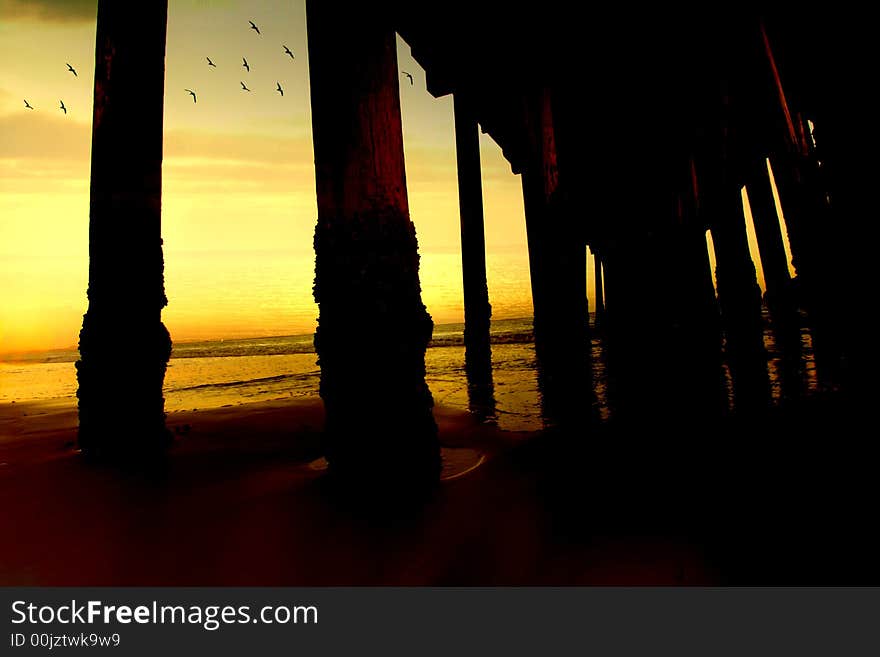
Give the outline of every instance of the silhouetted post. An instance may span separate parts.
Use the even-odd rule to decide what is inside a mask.
[[[699,211],[695,171],[691,171],[691,189],[686,189],[679,178],[680,189],[675,196],[674,221],[667,231],[656,238],[666,260],[654,267],[664,271],[662,294],[663,302],[655,312],[666,319],[664,325],[655,329],[657,340],[666,346],[661,351],[668,355],[665,363],[658,358],[658,366],[664,373],[663,381],[658,384],[657,399],[665,399],[664,407],[678,408],[682,399],[689,399],[689,412],[677,422],[700,422],[714,419],[726,406],[726,393],[722,398],[721,381],[721,338],[718,309],[708,255],[705,225]]]
[[[851,286],[852,277],[842,273],[851,269],[846,257],[838,261],[837,255],[849,251],[850,232],[839,228],[843,223],[839,217],[832,217],[823,172],[812,155],[802,116],[790,105],[788,91],[783,82],[783,70],[778,66],[770,36],[762,23],[761,34],[768,68],[777,100],[776,118],[782,129],[775,134],[776,143],[772,144],[771,163],[786,221],[794,266],[796,271],[798,300],[806,310],[813,330],[813,341],[819,377],[826,383],[839,382],[845,361],[844,346],[846,330],[841,331],[841,325],[849,322],[843,318],[851,304],[841,303],[842,290]],[[844,123],[853,123],[849,114],[851,108],[847,107]],[[836,97],[839,93],[826,91],[822,96]],[[802,80],[809,77],[803,70],[799,72]],[[853,143],[863,140],[860,136],[854,135]],[[798,78],[797,71],[788,71]]]
[[[816,284],[824,267],[821,244],[821,219],[819,209],[803,175],[803,163],[786,151],[787,147],[778,146],[770,156],[774,178],[785,218],[792,255],[792,263],[795,269],[800,287],[807,286],[803,291],[805,304],[811,312],[821,312],[813,298]]]
[[[765,160],[752,162],[746,172],[746,186],[767,290],[766,298],[773,324],[773,331],[782,360],[781,381],[783,395],[799,394],[801,386],[800,329],[796,307],[792,295],[791,278],[776,206]]]
[[[88,308],[80,334],[77,366],[79,410],[79,442],[84,452],[93,455],[143,454],[158,450],[170,441],[165,425],[163,380],[171,349],[170,337],[161,320],[161,309],[166,305],[161,229],[161,198],[163,139],[163,114],[167,0],[134,4],[100,0],[98,4],[90,199]]]
[[[462,265],[464,294],[466,363],[468,377],[483,380],[491,377],[490,323],[491,313],[487,285],[483,206],[478,126],[473,114],[462,97],[454,96],[455,135],[461,226]]]
[[[605,339],[610,402],[618,420],[639,425],[669,422],[680,429],[713,419],[720,409],[720,337],[704,231],[698,221],[694,202],[685,208],[679,191],[671,208],[666,197],[660,196],[644,209],[655,212],[654,221],[642,223],[640,232],[625,233],[602,251],[602,263],[610,262],[604,282],[610,298],[606,307]]]
[[[490,338],[491,307],[488,296],[480,154],[478,125],[472,109],[461,96],[455,95],[454,100],[454,114],[460,214],[465,323],[464,331],[465,349],[465,367],[468,384],[469,407],[471,412],[484,419],[495,419],[495,403],[493,385]]]
[[[811,328],[818,375],[826,385],[839,379],[842,355],[841,325],[846,322],[841,318],[840,273],[832,263],[838,259],[828,255],[838,249],[835,245],[838,239],[834,234],[830,213],[815,176],[807,175],[811,163],[800,162],[789,154],[778,152],[771,155],[772,168],[788,232],[793,264],[796,272],[795,302],[806,310]]]
[[[531,143],[530,152],[522,168],[522,179],[534,313],[534,329],[545,418],[554,421],[581,420],[590,389],[588,314],[586,291],[586,251],[584,242],[575,229],[569,208],[565,208],[560,195],[555,136],[550,92],[546,89],[529,96],[530,110],[527,117],[527,130]]]
[[[873,156],[865,158],[864,153],[877,153],[877,136],[852,117],[853,108],[870,106],[871,85],[862,85],[860,74],[872,76],[873,60],[868,56],[849,69],[844,66],[854,59],[838,53],[842,61],[836,62],[831,75],[839,86],[822,94],[830,106],[815,115],[816,144],[810,163],[812,193],[807,198],[817,218],[816,260],[821,261],[821,277],[812,283],[822,304],[822,323],[814,331],[818,374],[823,383],[841,386],[861,399],[860,403],[872,403],[877,371],[877,352],[874,333],[873,304],[865,301],[875,296],[877,278],[873,240],[867,237],[867,226],[876,224],[876,187],[877,159]],[[837,81],[837,75],[844,71],[845,81]],[[868,44],[861,42],[856,48],[866,48]]]
[[[737,409],[745,411],[759,410],[769,402],[769,386],[766,353],[763,342],[763,326],[760,289],[757,282],[756,271],[750,255],[740,190],[729,184],[721,184],[712,198],[707,198],[706,205],[712,219],[711,228],[716,257],[716,276],[719,303],[726,342],[725,352],[730,366]]]
[[[602,261],[599,255],[593,250],[594,260],[595,300],[595,323],[597,327],[601,326],[604,320],[605,306],[604,298],[603,275],[603,270]]]
[[[549,223],[540,170],[524,169],[521,174],[523,190],[531,289],[533,301],[533,319],[536,343],[543,345],[546,341],[544,337],[547,330],[549,306],[546,280],[549,266],[545,261],[549,256],[550,246],[545,235],[545,223]]]
[[[798,139],[792,148],[791,130],[777,130],[789,143],[775,147],[773,169],[786,219],[797,278],[796,287],[811,324],[819,380],[833,389],[839,386],[860,398],[855,407],[873,403],[877,367],[872,300],[876,293],[875,241],[864,234],[868,226],[876,225],[877,131],[862,119],[865,109],[874,106],[875,85],[864,82],[876,77],[875,24],[845,5],[825,7],[820,18],[806,12],[763,12],[766,28],[763,32],[766,55],[779,101],[773,109],[778,122],[788,109]],[[808,116],[813,130],[804,127]]]
[[[581,356],[587,340],[586,257],[585,244],[579,239],[570,216],[561,201],[550,92],[545,90],[533,96],[529,118],[532,141],[532,151],[522,169],[522,178],[534,311],[536,346],[539,352],[554,361],[564,350],[567,361]]]
[[[332,472],[342,480],[372,487],[390,486],[406,491],[437,479],[441,467],[432,396],[425,382],[425,352],[434,325],[421,300],[416,232],[409,216],[402,135],[395,34],[376,8],[347,6],[343,17],[337,4],[309,0],[307,7],[312,116],[318,209],[318,220],[315,234],[316,272],[314,291],[320,314],[315,343],[321,369],[320,393],[326,409],[326,455]]]
[[[701,210],[701,192],[694,155],[688,157],[687,173],[688,181],[685,192],[681,195],[682,237],[688,257],[689,268],[686,275],[691,288],[692,311],[697,317],[696,324],[705,328],[708,342],[713,345],[710,350],[717,353],[720,339],[719,311],[713,279],[707,241],[707,232],[709,228],[706,217]]]
[[[785,294],[790,283],[788,264],[774,199],[765,161],[761,160],[750,165],[746,172],[746,187],[748,195],[768,296],[777,296]]]

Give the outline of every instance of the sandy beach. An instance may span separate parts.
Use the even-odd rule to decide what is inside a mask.
[[[558,527],[539,478],[521,454],[541,442],[537,434],[506,432],[476,422],[466,413],[438,406],[435,412],[444,449],[444,479],[427,505],[414,512],[365,514],[344,505],[327,492],[320,454],[320,432],[324,413],[319,399],[267,402],[201,411],[170,413],[167,421],[176,438],[163,473],[148,476],[85,461],[75,446],[76,409],[67,403],[19,403],[0,406],[0,521],[6,530],[0,549],[0,585],[477,585],[510,584],[707,584],[718,580],[698,549],[682,539],[593,535],[576,539]]]

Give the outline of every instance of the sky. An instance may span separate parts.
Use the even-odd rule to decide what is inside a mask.
[[[165,249],[167,306],[162,317],[176,341],[309,333],[319,312],[312,298],[314,257],[312,242],[316,211],[304,0],[169,0],[166,66],[162,221]],[[96,0],[0,0],[0,353],[74,347],[87,303],[89,182]],[[409,47],[398,37],[399,68],[414,74],[413,85],[401,75],[400,86],[410,211],[420,240],[422,296],[436,323],[463,321],[458,201],[451,97],[435,99],[426,91],[424,70],[411,58]],[[527,317],[532,313],[521,183],[488,135],[480,135],[490,300],[495,318]],[[589,304],[594,307],[591,256],[587,266]],[[249,28],[249,19],[260,27],[262,37]],[[250,73],[241,66],[243,55],[250,63]],[[196,90],[197,104],[184,89]],[[284,51],[285,44],[296,55],[292,60]],[[278,82],[284,89],[283,97],[274,90]],[[253,93],[240,90],[244,80]],[[69,113],[60,112],[61,99]]]
[[[312,238],[316,213],[304,0],[170,0],[167,36],[162,217],[169,305],[162,315],[176,341],[312,332],[318,312],[311,295],[314,260]],[[0,0],[0,290],[0,353],[74,346],[86,306],[90,151],[95,37],[96,0]],[[411,215],[419,234],[424,300],[437,323],[463,320],[452,98],[434,99],[425,89],[424,71],[411,58],[408,45],[398,39],[399,67],[414,74],[414,84],[401,77],[401,97]],[[481,135],[490,293],[497,317],[527,316],[531,310],[521,184],[489,137]],[[248,27],[251,19],[261,28],[261,37]],[[199,101],[194,104],[186,88],[195,90]],[[239,81],[245,81],[253,93],[242,92]],[[284,44],[295,54],[293,60],[283,52]],[[242,66],[243,55],[251,66],[249,74]],[[280,81],[284,97],[274,90]]]

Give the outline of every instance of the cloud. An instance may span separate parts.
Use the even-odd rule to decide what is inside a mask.
[[[301,188],[314,190],[314,174],[311,141],[308,137],[270,137],[262,135],[234,135],[172,129],[166,131],[164,147],[164,175],[166,188],[184,192],[217,191],[253,192],[270,190],[284,192]],[[0,115],[0,187],[6,193],[57,192],[67,188],[74,181],[88,180],[91,136],[91,126],[45,112],[20,110],[14,114]]]
[[[222,134],[210,132],[171,129],[165,131],[164,154],[166,160],[170,158],[208,158],[267,164],[285,164],[300,161],[313,162],[311,152],[311,140],[309,136],[295,137],[283,137],[260,135],[234,134]]]
[[[26,111],[17,107],[14,113],[0,115],[0,159],[72,159],[79,160],[88,158],[92,127],[87,123],[76,122],[57,113],[54,104],[50,109],[37,108],[44,111]],[[311,139],[307,136],[281,137],[264,135],[226,134],[204,131],[166,129],[164,137],[164,159],[183,158],[195,158],[239,161],[266,164],[285,164],[303,161],[312,164]],[[5,92],[0,88],[0,99]]]
[[[86,160],[89,155],[91,129],[88,124],[75,122],[60,116],[48,115],[49,110],[43,111],[26,111],[22,109],[15,114],[0,115],[0,133],[3,137],[0,141],[0,160],[7,159],[19,160],[23,159]],[[55,112],[54,105],[50,111]]]
[[[0,15],[5,20],[31,20],[61,22],[69,22],[92,21],[96,19],[97,13],[97,0],[0,0]]]
[[[59,22],[74,22],[95,21],[97,14],[98,0],[0,0],[0,18],[5,21],[28,20]],[[233,0],[181,0],[180,4],[187,5],[199,9],[214,9],[227,8],[234,5]],[[120,2],[125,0],[112,0]]]

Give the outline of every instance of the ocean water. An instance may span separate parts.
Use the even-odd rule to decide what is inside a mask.
[[[167,411],[206,409],[263,401],[313,396],[318,394],[320,372],[316,361],[311,334],[290,336],[176,343],[167,370],[164,389]],[[494,320],[491,329],[495,413],[489,420],[506,430],[536,430],[544,426],[531,318]],[[49,401],[75,404],[76,377],[74,364],[79,355],[73,349],[21,355],[0,364],[0,404],[27,401]],[[437,404],[464,410],[469,410],[468,388],[464,367],[463,323],[436,325],[426,357],[427,381]],[[606,396],[607,385],[601,342],[594,333],[592,348],[593,364],[593,383],[600,416],[607,419],[611,414]],[[772,395],[777,402],[782,398],[780,355],[766,316],[765,338]],[[809,330],[802,330],[803,376],[802,386],[806,392],[816,391],[818,385]],[[728,375],[728,398],[732,408],[733,398]]]
[[[291,336],[175,343],[165,378],[166,407],[168,411],[214,408],[252,402],[312,396],[318,395],[319,375],[311,334]],[[543,427],[537,379],[531,318],[493,321],[491,330],[497,423],[501,429],[534,430]],[[15,361],[0,362],[0,403],[31,401],[68,401],[75,405],[76,382],[75,363],[79,354],[72,349],[17,356]],[[465,410],[469,407],[464,367],[463,324],[435,325],[433,340],[426,354],[427,379],[436,403]]]

